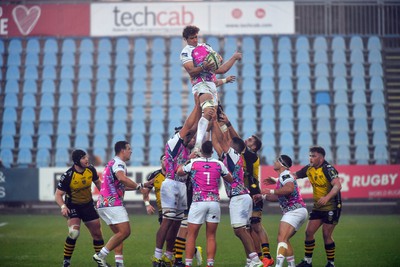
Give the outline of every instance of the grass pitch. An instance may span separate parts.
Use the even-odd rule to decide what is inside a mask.
[[[63,251],[63,246],[67,233],[66,220],[58,215],[0,215],[0,266],[4,267],[13,266],[23,267],[28,266],[42,267],[62,265]],[[340,267],[397,266],[400,261],[400,254],[398,253],[400,236],[400,215],[376,215],[364,216],[343,214],[340,223],[336,228],[334,234],[336,245],[336,259],[335,264]],[[158,227],[157,216],[131,215],[132,235],[124,242],[124,259],[126,267],[142,267],[151,266],[150,259],[154,252],[155,236]],[[239,239],[235,237],[229,223],[229,217],[224,214],[217,235],[217,255],[215,261],[217,267],[243,267],[245,263],[245,255]],[[81,231],[71,263],[73,267],[97,266],[91,258],[94,253],[90,236],[86,228],[82,226]],[[263,223],[270,237],[271,252],[275,259],[276,253],[276,239],[280,215],[264,215]],[[322,240],[321,230],[318,231],[316,240],[317,244],[314,253],[313,266],[318,267],[325,266],[326,258]],[[305,224],[292,239],[297,264],[304,256],[303,247]],[[203,257],[205,257],[205,234],[203,228],[196,244],[203,246]],[[106,225],[102,223],[103,232],[106,242],[112,233]],[[108,262],[114,265],[113,252],[108,257]]]

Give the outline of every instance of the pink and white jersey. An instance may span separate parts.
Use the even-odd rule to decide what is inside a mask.
[[[303,200],[296,180],[290,173],[290,171],[286,170],[280,174],[277,184],[276,182],[276,189],[282,188],[285,184],[289,182],[293,182],[294,184],[294,189],[292,193],[288,195],[278,197],[278,200],[283,214],[289,211],[304,207],[305,209],[306,205]]]
[[[207,55],[207,54],[202,53],[198,52],[199,53],[193,53],[193,51],[196,47],[194,46],[188,45],[183,48],[183,49],[180,55],[180,59],[183,65],[189,61],[193,61],[195,67],[200,66],[200,65],[204,60]],[[197,84],[201,83],[202,82],[211,82],[215,83],[217,79],[215,73],[206,71],[202,71],[198,76],[192,77],[191,78],[191,82],[193,87]],[[198,50],[201,51],[213,51],[213,49],[208,44],[202,43],[198,43],[198,46],[202,46],[206,48],[203,50]]]
[[[187,178],[187,175],[183,176],[179,176],[175,173],[178,167],[179,166],[184,164],[189,158],[190,152],[188,148],[183,145],[183,140],[180,136],[178,131],[168,142],[165,147],[165,159],[166,175],[166,179],[170,179],[181,182],[186,182]]]
[[[231,174],[233,178],[233,182],[231,183],[224,181],[226,192],[228,197],[232,197],[245,194],[249,194],[249,190],[246,187],[244,183],[244,171],[243,167],[244,165],[242,156],[238,153],[232,148],[229,148],[228,152],[223,154],[223,161],[225,165]]]
[[[187,164],[183,166],[183,170],[188,174],[191,179],[192,184],[193,188],[193,202],[215,201],[219,202],[219,187],[220,177],[226,176],[228,173],[228,171],[224,164],[220,161],[212,158],[206,158],[202,157],[200,158],[191,159]]]
[[[116,156],[112,160],[108,162],[103,172],[103,179],[101,184],[101,188],[97,203],[97,208],[111,207],[118,206],[123,206],[123,202],[125,190],[125,186],[118,180],[115,174],[119,171],[124,171],[127,175],[127,170],[126,163]]]

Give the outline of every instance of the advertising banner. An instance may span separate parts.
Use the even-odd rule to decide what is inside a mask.
[[[342,186],[341,194],[343,199],[366,199],[400,198],[400,165],[339,165],[334,167],[338,170]],[[309,179],[297,179],[298,183],[300,187],[303,198],[308,199],[312,199],[312,187],[308,180]],[[272,166],[261,166],[261,177],[265,178],[269,176],[276,177],[277,175]],[[298,170],[303,166],[293,166],[291,169],[292,173]]]
[[[90,17],[90,4],[44,4],[42,5],[0,5],[0,36],[12,37],[25,36],[90,36]]]
[[[38,180],[38,169],[26,168],[10,168],[8,169],[0,169],[0,202],[13,202],[34,201],[38,201],[38,189],[39,185]]]
[[[212,34],[216,35],[233,34],[293,34],[295,29],[294,26],[294,2],[290,1],[280,1],[270,2],[264,1],[244,2],[200,2],[196,3],[188,2],[160,3],[104,3],[91,5],[91,36],[144,35],[176,35],[180,36],[184,27],[192,24],[198,26],[201,30],[201,34]]]

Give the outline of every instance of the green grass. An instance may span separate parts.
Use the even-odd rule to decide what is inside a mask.
[[[0,228],[0,266],[4,267],[11,266],[23,267],[28,266],[42,267],[53,266],[61,266],[63,254],[63,245],[67,232],[66,221],[61,216],[53,215],[1,215],[0,223],[8,223]],[[353,215],[342,215],[340,224],[336,228],[334,234],[336,245],[336,265],[349,267],[366,266],[397,266],[400,261],[398,240],[400,240],[400,215],[373,215],[369,216]],[[155,235],[158,228],[157,216],[131,215],[132,234],[125,243],[124,258],[126,267],[133,266],[142,267],[151,266],[150,259],[154,251],[155,241]],[[224,215],[218,230],[217,239],[218,244],[216,262],[216,267],[244,267],[245,257],[241,243],[234,235],[229,223],[229,217]],[[87,229],[83,226],[72,260],[72,267],[96,266],[91,257],[93,253],[92,242]],[[280,215],[264,215],[263,223],[269,234],[272,254],[275,258],[276,250],[276,238]],[[315,250],[313,263],[315,267],[325,266],[326,262],[320,229],[317,235],[317,245]],[[296,262],[300,261],[303,256],[304,225],[292,239],[292,243],[294,247]],[[107,226],[103,223],[103,232],[106,240],[110,237],[111,233]],[[202,231],[198,240],[198,244],[204,247],[204,231]],[[107,258],[110,263],[114,264],[113,253]]]

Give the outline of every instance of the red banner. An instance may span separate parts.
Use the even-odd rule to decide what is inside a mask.
[[[366,198],[371,199],[394,198],[400,198],[400,165],[339,165],[334,167],[338,170],[342,185],[342,189],[341,191],[343,199],[349,199]],[[312,189],[311,185],[307,179],[299,179],[298,181],[303,198],[308,199],[312,198]],[[277,173],[274,171],[272,166],[261,166],[261,177],[265,178],[269,176],[277,177]],[[292,173],[298,170],[303,166],[293,166],[291,169]]]
[[[90,4],[68,4],[64,5],[60,4],[44,4],[42,5],[4,5],[0,6],[0,36],[7,36],[11,37],[24,36],[90,36]]]

